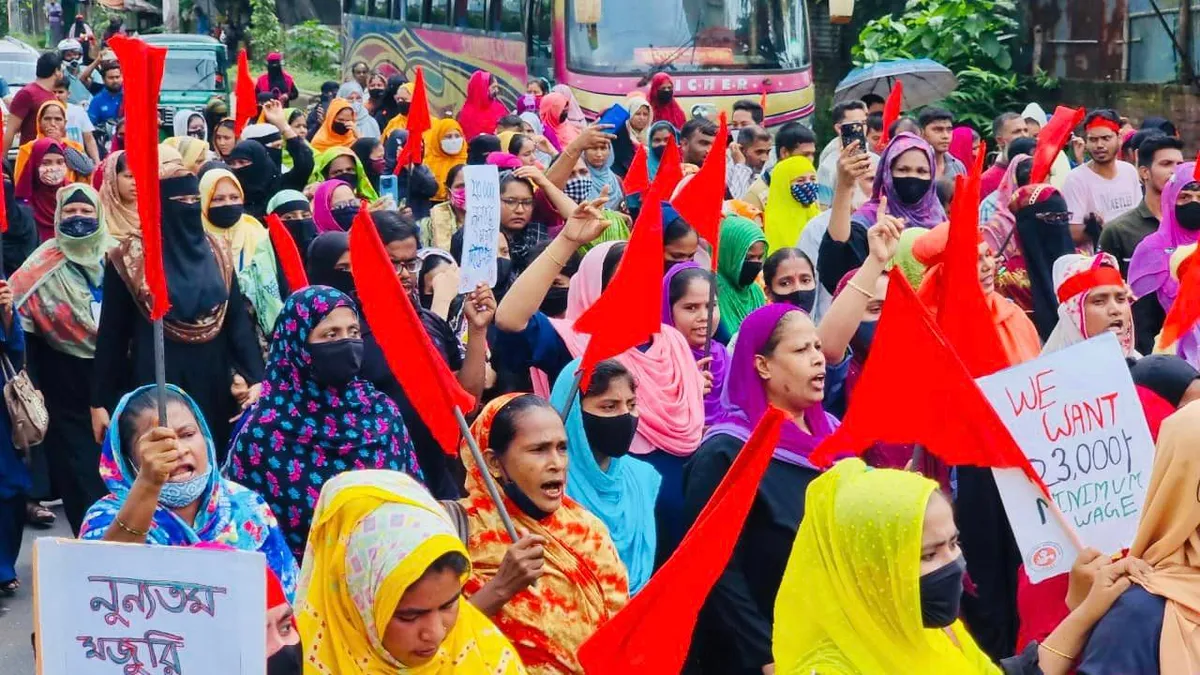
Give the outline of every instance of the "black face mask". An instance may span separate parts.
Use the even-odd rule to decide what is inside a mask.
[[[754,262],[744,261],[739,276],[739,286],[746,287],[753,283],[757,277],[761,272],[764,263],[760,261]]]
[[[542,301],[539,309],[545,315],[551,317],[560,317],[565,313],[568,302],[568,293],[569,289],[565,287],[551,287]]]
[[[369,94],[372,99],[379,99],[383,97],[385,93],[385,89],[369,89]]]
[[[893,184],[897,195],[903,204],[914,205],[921,201],[921,200],[929,190],[932,181],[928,179],[917,178],[913,177],[893,178]]]
[[[810,290],[798,290],[788,294],[782,295],[775,295],[776,303],[790,304],[803,310],[807,313],[811,314],[815,305],[817,291],[815,288]]]
[[[1200,203],[1193,202],[1180,206],[1176,206],[1175,211],[1177,221],[1182,228],[1189,231],[1195,231],[1200,230]]]
[[[523,513],[537,521],[543,520],[551,516],[553,513],[542,511],[512,480],[504,480],[502,487],[505,494]]]
[[[348,125],[342,122],[338,121],[334,121],[331,125],[331,129],[335,134],[342,135],[348,133],[349,129]]]
[[[613,458],[624,457],[628,452],[638,426],[639,417],[628,413],[611,417],[604,417],[581,411],[583,427],[591,449]]]
[[[851,340],[851,344],[854,350],[861,353],[864,357],[869,351],[873,341],[878,321],[872,321],[870,322],[861,322],[855,332]]]
[[[655,94],[656,101],[661,104],[668,104],[673,98],[673,90],[665,89],[660,89]]]
[[[208,211],[208,219],[211,224],[219,228],[226,229],[231,227],[238,223],[244,213],[244,206],[240,203],[220,206],[210,207]]]
[[[97,218],[82,216],[73,216],[62,220],[59,224],[58,228],[60,233],[65,236],[75,238],[80,238],[85,237],[94,233],[99,229],[99,222]]]
[[[651,152],[655,157],[657,159],[661,160],[665,152],[666,144],[661,146],[651,146]]]
[[[348,338],[332,342],[309,344],[308,348],[312,358],[312,376],[318,383],[327,387],[342,387],[355,378],[360,371],[363,357],[364,344],[362,339]]]
[[[400,114],[407,115],[409,112],[411,103],[408,101],[402,101],[397,103],[397,109]]]
[[[288,645],[281,648],[267,659],[267,675],[302,675],[302,644]]]
[[[353,189],[357,189],[357,174],[353,172],[348,172],[335,175],[328,177],[332,180],[338,180],[342,182]]]
[[[276,167],[282,167],[282,148],[277,148],[267,147],[266,149],[268,157],[272,160]]]
[[[171,220],[178,221],[185,227],[201,226],[200,216],[202,210],[201,205],[198,201],[193,203],[186,203],[173,199],[168,199],[163,201],[163,220]]]
[[[334,270],[322,281],[327,285],[353,297],[355,294],[355,288],[353,276],[351,272],[343,270]]]
[[[188,133],[188,137],[189,136],[198,140],[205,140],[205,132],[202,130],[195,130],[197,131],[192,131]]]
[[[348,232],[361,207],[357,204],[338,208],[330,212],[338,226],[344,231]]]
[[[920,595],[923,625],[927,628],[944,628],[951,625],[959,616],[959,608],[963,590],[963,579],[966,568],[965,558],[961,556],[942,567],[920,577]]]

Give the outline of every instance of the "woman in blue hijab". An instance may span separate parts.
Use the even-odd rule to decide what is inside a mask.
[[[628,572],[630,595],[638,592],[648,581],[654,569],[657,535],[654,510],[662,478],[652,466],[627,454],[638,425],[636,385],[630,372],[616,360],[605,360],[596,365],[587,390],[576,397],[565,420],[568,457],[566,494],[603,521]],[[551,404],[560,411],[565,406],[580,363],[578,359],[564,367],[556,382],[550,398]]]

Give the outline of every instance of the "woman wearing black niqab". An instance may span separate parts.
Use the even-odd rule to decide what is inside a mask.
[[[380,177],[385,167],[385,161],[382,157],[377,160],[372,159],[371,155],[381,144],[381,140],[377,138],[360,138],[351,145],[351,150],[358,158],[363,167],[369,182],[378,194],[380,187]]]

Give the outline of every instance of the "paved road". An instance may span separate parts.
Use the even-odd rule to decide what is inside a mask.
[[[0,598],[0,675],[33,675],[34,663],[30,640],[32,629],[32,577],[31,564],[33,539],[44,536],[70,537],[71,533],[61,509],[56,507],[57,522],[53,528],[45,530],[26,529],[20,556],[18,560],[17,571],[23,586],[13,598]]]

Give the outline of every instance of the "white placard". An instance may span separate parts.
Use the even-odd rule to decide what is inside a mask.
[[[1154,458],[1154,446],[1136,390],[1117,338],[1107,331],[1101,336],[976,381],[1048,488],[1052,499],[1082,543],[1110,555],[1131,545],[1139,521]],[[995,479],[1030,580],[1034,583],[1069,571],[1078,553],[1072,537],[1060,524],[1037,488],[1018,469],[995,469]]]
[[[241,675],[262,675],[265,671],[266,616],[265,557],[260,553],[41,538],[34,543],[34,610],[38,675],[121,675],[132,672],[159,675],[201,673]]]
[[[490,165],[468,165],[463,170],[466,195],[462,257],[462,265],[459,278],[458,293],[470,293],[480,281],[493,288],[497,282],[498,239],[500,235],[500,201],[498,172],[497,167]]]

